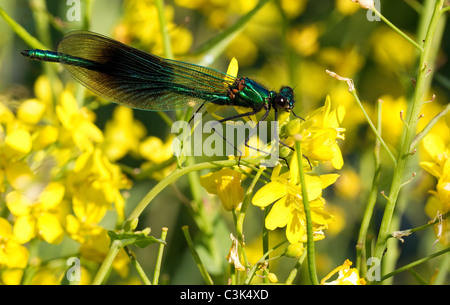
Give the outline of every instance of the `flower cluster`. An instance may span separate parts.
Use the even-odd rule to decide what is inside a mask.
[[[1,281],[5,283],[20,282],[23,270],[28,264],[29,253],[26,245],[36,239],[52,244],[60,244],[66,236],[80,243],[81,258],[101,263],[107,254],[109,241],[105,228],[100,223],[108,211],[114,208],[118,224],[124,220],[125,199],[122,191],[131,188],[131,182],[122,171],[120,167],[113,162],[130,152],[145,152],[146,142],[154,141],[154,137],[147,139],[141,147],[141,140],[145,135],[145,128],[133,118],[132,110],[118,106],[111,121],[107,122],[104,132],[95,125],[95,113],[84,107],[79,107],[73,95],[68,89],[64,89],[56,99],[56,106],[52,105],[52,97],[44,94],[50,83],[42,76],[36,83],[36,98],[26,100],[18,104],[11,100],[2,101],[0,108],[0,188],[4,202],[0,207],[0,269],[3,269]],[[120,275],[126,276],[128,270],[126,254],[121,252],[113,265]],[[158,158],[148,159],[151,163],[159,163],[171,157],[170,151]],[[157,150],[166,145],[160,141],[153,148]],[[16,272],[14,278],[8,270]],[[145,159],[145,153],[139,155]]]

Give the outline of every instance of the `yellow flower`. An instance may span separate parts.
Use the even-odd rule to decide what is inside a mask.
[[[436,190],[431,190],[429,191],[432,196],[428,200],[425,209],[426,212],[430,218],[434,218],[446,213],[450,210],[450,145],[443,140],[442,137],[434,133],[431,133],[423,138],[423,146],[434,162],[428,161],[420,162],[420,166],[438,179],[436,187]],[[436,232],[440,241],[445,245],[447,245],[450,239],[450,229],[447,218],[436,226]]]
[[[351,48],[341,49],[333,47],[324,47],[319,50],[318,57],[320,62],[334,72],[340,75],[344,75],[347,77],[353,77],[364,66],[365,62],[365,58],[360,54],[358,52],[356,47]],[[346,89],[346,93],[348,96],[348,90]],[[335,90],[338,88],[331,88]],[[342,104],[341,100],[339,99],[340,103]]]
[[[38,236],[42,237],[46,242],[54,244],[61,242],[64,235],[62,224],[62,211],[61,202],[65,191],[64,186],[56,182],[51,182],[40,192],[31,188],[23,192],[15,191],[9,192],[6,196],[6,201],[8,208],[15,217],[14,234],[19,242],[25,243]],[[36,184],[35,188],[39,187]]]
[[[360,176],[353,170],[351,168],[347,168],[341,172],[341,176],[339,180],[335,186],[336,192],[342,197],[348,199],[356,199],[360,194],[362,188]]]
[[[164,143],[159,137],[151,136],[142,141],[139,146],[139,152],[141,156],[145,159],[149,161],[142,164],[141,168],[143,172],[148,168],[156,164],[160,164],[170,159],[174,155],[172,143],[173,139],[173,135],[170,135]],[[160,170],[156,171],[152,171],[150,177],[156,180],[160,180],[167,176],[168,174],[172,172],[176,165],[175,163],[171,166],[167,166]]]
[[[38,100],[36,99],[30,99],[25,101],[20,105],[20,106],[17,112],[17,118],[23,122],[29,124],[35,125],[36,124],[41,120],[44,113],[46,109],[46,105]]]
[[[120,219],[124,219],[124,200],[119,190],[130,188],[130,182],[122,172],[119,166],[110,163],[106,157],[99,148],[86,152],[79,156],[75,163],[73,171],[68,175],[68,189],[71,194],[74,213],[80,219],[82,219],[88,223],[97,223],[102,219],[108,208],[110,208],[113,203]]]
[[[262,187],[253,197],[252,202],[255,205],[263,208],[274,203],[268,215],[265,220],[265,225],[267,229],[272,230],[279,228],[286,227],[286,237],[291,244],[299,242],[306,242],[307,238],[306,233],[306,217],[304,212],[301,186],[299,182],[297,159],[294,153],[290,166],[290,171],[280,175],[279,176],[280,166],[276,167],[272,173],[271,182]],[[305,175],[306,188],[311,208],[311,212],[314,232],[314,240],[320,240],[325,237],[322,230],[326,228],[332,217],[324,208],[325,201],[321,196],[322,190],[334,182],[339,176],[335,174],[318,176],[312,175]]]
[[[307,4],[307,0],[281,0],[281,6],[285,14],[290,18],[294,18],[302,14]]]
[[[61,96],[59,104],[56,107],[56,113],[62,125],[67,133],[65,139],[70,140],[82,151],[93,150],[93,143],[99,143],[103,141],[103,135],[101,131],[93,122],[93,113],[83,107],[84,108],[79,109],[76,101],[73,95],[69,91],[64,91]]]
[[[244,195],[244,191],[241,185],[242,174],[233,170],[229,168],[224,168],[219,171],[214,173],[210,173],[206,175],[200,177],[200,184],[211,194],[217,194],[219,197],[225,210],[230,211],[239,207],[242,202]]]
[[[228,58],[233,58],[233,56],[237,56],[240,63],[243,67],[247,67],[251,66],[256,61],[258,54],[258,47],[249,36],[241,33],[228,45],[226,50],[226,54]]]
[[[420,162],[420,166],[438,179],[444,174],[444,170],[447,169],[450,164],[446,165],[449,159],[450,155],[450,146],[445,143],[440,135],[434,133],[430,133],[423,138],[422,145],[425,150],[434,161],[426,161]]]
[[[9,285],[19,285],[23,276],[24,271],[22,270],[24,269],[9,269],[3,268],[2,272],[0,274],[0,280],[1,278],[0,284]],[[0,269],[2,269],[1,264],[0,262]]]
[[[106,122],[104,134],[105,139],[102,145],[103,150],[110,160],[114,161],[123,158],[128,152],[137,153],[140,141],[145,136],[146,130],[142,123],[133,118],[133,110],[130,108],[121,106],[117,106],[114,110],[112,120]]]
[[[317,52],[319,48],[319,43],[318,39],[321,33],[320,27],[316,23],[311,25],[306,26],[297,29],[295,28],[290,31],[288,35],[288,39],[291,44],[296,51],[303,56],[309,56]]]
[[[324,106],[318,109],[306,117],[304,122],[299,126],[299,130],[288,130],[289,134],[301,133],[302,139],[302,150],[304,155],[313,163],[317,161],[320,162],[331,161],[332,166],[337,169],[340,169],[343,165],[343,160],[341,151],[337,143],[337,139],[344,139],[344,133],[345,129],[340,126],[345,115],[345,110],[342,106],[338,106],[335,110],[331,110],[331,102],[329,96],[327,96]],[[293,144],[293,140],[292,140],[286,144]]]
[[[415,62],[416,58],[416,51],[413,45],[403,39],[399,39],[398,35],[396,32],[384,27],[379,27],[371,37],[371,42],[375,60],[387,70],[396,73],[409,73],[411,68]]]
[[[348,0],[336,0],[336,7],[339,12],[344,15],[351,15],[358,11],[358,7],[354,5]]]
[[[56,270],[52,268],[46,267],[42,268],[41,268],[34,274],[32,279],[30,283],[32,285],[59,285],[61,282],[63,276],[65,276],[63,270]]]
[[[20,243],[16,238],[13,233],[11,224],[5,219],[0,217],[0,270],[5,268],[12,269],[22,269],[26,267],[29,257],[29,253],[27,249],[23,246]]]
[[[28,131],[21,129],[11,129],[5,134],[3,127],[0,124],[0,191],[4,192],[4,177],[6,177],[8,182],[13,188],[18,190],[27,189],[30,185],[32,180],[33,174],[27,163],[21,160],[31,151],[32,143],[31,138]]]
[[[337,267],[326,276],[322,279],[321,284],[324,285],[365,285],[366,281],[362,278],[360,278],[358,272],[356,268],[351,268],[352,262],[347,259],[342,266]],[[338,278],[331,282],[325,282],[329,279],[338,272]]]
[[[154,164],[159,164],[171,158],[174,154],[172,146],[172,137],[169,137],[165,143],[159,138],[154,136],[150,136],[143,141],[140,145],[139,150],[141,156],[150,161]]]
[[[52,105],[53,101],[52,95],[53,93],[60,94],[63,90],[63,86],[61,80],[57,78],[52,78],[51,82],[45,74],[41,74],[36,80],[34,86],[34,92],[37,99],[41,101],[47,105]],[[48,110],[53,109],[53,107],[47,107]]]
[[[125,10],[124,17],[121,23],[116,29],[116,36],[121,42],[129,43],[137,40],[143,45],[152,53],[161,55],[164,50],[160,27],[158,12],[153,0],[127,0],[125,3]],[[164,5],[164,12],[171,41],[173,54],[186,54],[189,50],[193,42],[193,37],[191,32],[187,29],[174,23],[173,21],[175,13],[172,5]]]

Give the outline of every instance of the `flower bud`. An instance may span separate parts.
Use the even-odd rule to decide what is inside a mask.
[[[297,243],[289,244],[285,251],[285,255],[289,257],[295,258],[299,258],[303,253],[304,249],[303,243],[299,242]]]

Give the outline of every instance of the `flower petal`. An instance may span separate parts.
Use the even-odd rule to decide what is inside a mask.
[[[21,216],[16,219],[13,230],[14,235],[19,243],[23,244],[29,241],[36,236],[36,222],[34,218],[30,215],[24,215],[26,216]]]
[[[265,225],[267,229],[272,230],[276,229],[278,227],[283,227],[287,224],[290,217],[291,210],[292,210],[287,203],[286,196],[275,202],[265,220]]]
[[[265,207],[286,195],[287,193],[286,189],[285,184],[274,181],[267,184],[257,191],[252,200],[252,203],[257,206],[261,207]]]
[[[40,234],[46,242],[53,244],[57,244],[61,242],[64,236],[64,232],[59,219],[56,215],[49,213],[43,213],[38,219],[37,226]]]

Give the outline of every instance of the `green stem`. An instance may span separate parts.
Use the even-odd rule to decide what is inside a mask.
[[[239,242],[239,249],[244,259],[245,265],[248,268],[249,264],[245,251],[244,242],[244,238],[243,229],[244,221],[247,209],[251,201],[252,196],[254,188],[260,177],[264,171],[266,167],[261,167],[257,172],[250,185],[246,193],[239,213],[236,218],[236,226],[237,238]]]
[[[132,265],[134,266],[138,273],[142,281],[145,285],[150,285],[152,284],[145,273],[145,272],[141,266],[136,259],[134,255],[131,251],[128,246],[125,246],[124,249],[131,262]]]
[[[360,228],[357,245],[356,247],[357,251],[356,267],[363,278],[365,273],[363,271],[363,257],[367,235],[368,230],[378,195],[378,185],[380,180],[381,172],[380,143],[379,138],[376,138],[374,150],[374,156],[375,170],[372,182],[372,186],[370,191],[362,221]],[[377,131],[381,136],[381,109],[382,101],[378,101],[377,108]]]
[[[358,105],[362,111],[370,127],[375,134],[378,140],[384,148],[395,165],[397,161],[395,157],[390,150],[387,145],[384,141],[377,129],[372,122],[369,116],[365,110],[356,92],[356,90],[352,89],[354,90],[350,90],[350,91]]]
[[[315,262],[315,253],[314,236],[312,220],[311,215],[311,211],[308,198],[307,193],[305,178],[303,170],[303,157],[302,153],[300,140],[296,138],[295,144],[295,148],[298,160],[298,167],[302,192],[302,198],[305,215],[306,220],[307,234],[307,253],[308,269],[311,282],[314,285],[318,285],[319,283],[317,276]]]
[[[435,5],[432,17],[430,21],[419,63],[419,73],[417,78],[414,98],[407,112],[408,114],[404,139],[400,149],[397,164],[394,170],[391,188],[383,216],[375,248],[374,256],[381,260],[386,247],[386,242],[390,236],[391,224],[397,200],[403,181],[404,172],[408,158],[411,154],[410,148],[415,135],[415,128],[417,120],[419,116],[422,99],[426,90],[426,78],[430,77],[427,65],[430,59],[431,46],[433,41],[433,37],[437,26],[441,8],[444,0],[438,0]]]
[[[389,156],[396,166],[397,161],[393,154],[392,153],[389,149],[387,145],[384,141],[372,122],[369,116],[365,110],[356,92],[353,81],[352,79],[340,76],[333,72],[328,70],[325,71],[331,76],[341,81],[346,81],[349,87],[349,91],[353,96],[359,107],[363,113],[364,116],[370,127],[383,147],[384,147]]]
[[[377,16],[379,16],[381,20],[382,20],[390,27],[401,36],[410,43],[421,52],[423,51],[422,47],[416,42],[404,33],[398,28],[388,20],[375,8],[373,8],[373,10]]]
[[[381,277],[380,281],[375,284],[380,283],[389,278],[402,272],[410,269],[431,259],[446,253],[450,251],[450,247],[425,257],[406,265],[400,268],[396,269],[396,270]]]
[[[204,280],[208,285],[212,285],[214,284],[210,276],[200,258],[196,250],[190,235],[189,232],[189,227],[187,226],[183,226],[182,229],[189,248],[195,261]]]
[[[432,221],[427,223],[427,224],[417,227],[411,229],[403,230],[400,232],[394,232],[397,233],[403,233],[405,237],[413,233],[424,230],[439,223],[442,220],[446,219],[450,214],[450,212],[448,212],[444,214],[439,218],[437,218]],[[390,237],[397,237],[393,235],[392,233]]]
[[[263,222],[262,237],[262,245],[263,253],[267,253],[269,249],[269,231],[266,227],[264,223],[264,221],[268,215],[270,211],[267,207],[264,210]],[[264,277],[263,281],[265,282],[263,283],[268,283],[269,281],[267,277]],[[268,257],[267,255],[267,259],[270,259],[269,255]],[[266,267],[267,269],[268,267],[268,263]]]
[[[115,258],[121,247],[121,242],[120,240],[116,240],[111,243],[110,249],[95,277],[92,284],[95,285],[101,285],[106,277],[110,269]]]
[[[173,59],[173,54],[171,46],[170,36],[168,32],[167,22],[166,21],[164,9],[164,1],[162,0],[155,0],[155,5],[157,9],[160,27],[160,29],[163,40],[164,55],[166,58]]]
[[[153,278],[153,284],[156,285],[158,284],[159,280],[160,273],[162,260],[165,244],[166,243],[160,243],[158,253],[156,265]],[[168,228],[164,227],[163,226],[161,236],[161,240],[165,241],[167,236]]]
[[[290,285],[292,284],[294,280],[297,275],[300,268],[303,262],[306,257],[306,252],[304,251],[298,260],[296,264],[289,274],[289,275],[285,283],[285,284]]]
[[[17,23],[0,7],[0,15],[6,22],[15,33],[28,45],[33,48],[38,49],[49,49],[37,39],[25,30],[22,26]]]

